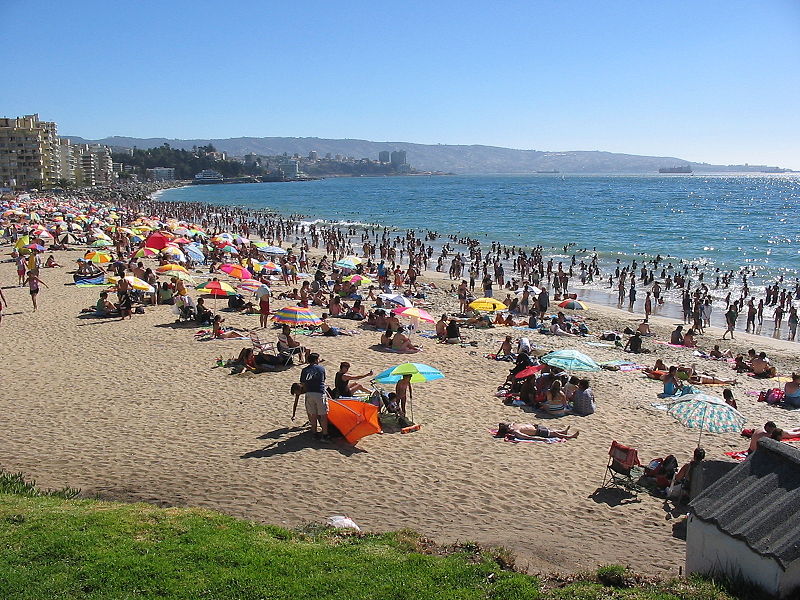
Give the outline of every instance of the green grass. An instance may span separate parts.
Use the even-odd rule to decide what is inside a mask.
[[[29,489],[16,483],[0,489],[14,489],[21,493],[0,493],[0,599],[25,599],[233,599],[429,599],[533,599],[730,600],[734,598],[713,583],[702,581],[645,582],[621,567],[606,567],[607,574],[621,573],[626,587],[607,587],[598,576],[570,580],[540,579],[512,571],[513,557],[502,549],[483,549],[472,543],[443,548],[409,531],[366,535],[315,527],[295,531],[260,525],[204,509],[160,508],[149,505],[69,499]]]

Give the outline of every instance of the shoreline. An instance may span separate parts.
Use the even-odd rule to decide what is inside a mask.
[[[593,285],[581,284],[576,276],[570,286],[570,293],[578,293],[580,299],[595,303],[633,315],[639,315],[639,320],[644,317],[644,291],[651,286],[637,286],[641,291],[635,305],[639,311],[622,308],[628,305],[627,294],[624,303],[617,302],[617,293],[599,284]],[[334,227],[345,231],[351,227],[373,233],[380,230],[401,231],[405,229],[378,223],[370,223],[334,221],[313,215],[304,215],[300,218],[295,214],[288,215],[283,212],[270,208],[273,213],[283,218],[309,224]],[[673,294],[664,293],[665,301],[664,305],[658,306],[654,301],[654,309],[651,317],[661,315],[678,323],[683,323],[683,309],[673,296],[680,288],[675,287]],[[758,325],[756,334],[759,338],[778,339],[788,336],[789,327],[785,318],[781,327],[772,334],[766,332],[774,331],[774,320],[765,314],[762,325]],[[725,328],[724,307],[715,306],[711,316],[711,325]],[[452,243],[450,237],[457,233],[456,232],[436,232],[442,242],[447,241],[457,250],[463,250],[463,244]],[[555,252],[543,255],[545,260],[549,258],[562,260],[568,263],[568,259],[555,248],[550,248]],[[218,203],[210,203],[217,206],[257,211],[249,206]],[[507,259],[503,263],[510,278],[516,275]],[[746,320],[740,316],[736,329],[737,333],[746,334],[739,325]],[[722,290],[711,289],[719,293],[715,298],[719,304]],[[160,201],[184,203],[180,200],[158,199]],[[408,256],[405,255],[405,264],[402,259],[397,263],[408,265]],[[439,251],[441,243],[430,244]],[[793,343],[800,342],[800,337],[795,340],[785,340]],[[671,258],[682,263],[683,259],[667,256]],[[609,273],[602,273],[601,279],[607,277]],[[795,300],[795,305],[800,307],[800,301]],[[177,189],[190,186],[179,186],[170,189]],[[428,273],[438,273],[434,270],[428,269]],[[496,291],[504,294],[507,289]],[[787,287],[791,290],[791,283],[786,283]],[[486,244],[480,243],[485,250]],[[360,248],[360,243],[353,246]],[[419,235],[425,232],[417,231]],[[627,255],[634,256],[634,252]]]

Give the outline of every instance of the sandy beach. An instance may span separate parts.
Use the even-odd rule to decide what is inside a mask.
[[[352,362],[352,372],[380,371],[410,359],[441,369],[447,378],[414,386],[414,417],[423,427],[412,434],[386,433],[366,438],[353,448],[342,440],[329,443],[314,440],[302,425],[304,417],[292,423],[290,385],[298,379],[300,366],[276,373],[234,375],[214,365],[218,356],[232,357],[251,342],[236,340],[195,341],[196,325],[176,324],[172,306],[149,307],[129,321],[87,317],[79,311],[94,304],[101,288],[75,288],[69,272],[83,251],[56,252],[65,268],[43,269],[39,311],[32,312],[27,288],[17,287],[14,262],[0,262],[0,279],[8,305],[0,329],[0,349],[5,361],[0,407],[4,434],[0,464],[6,470],[21,471],[45,487],[77,486],[85,496],[168,505],[200,505],[262,522],[293,527],[345,513],[367,530],[411,528],[438,541],[472,541],[509,547],[533,571],[575,571],[609,563],[627,564],[642,572],[677,574],[685,558],[679,516],[665,507],[664,500],[642,493],[633,501],[599,489],[612,439],[637,447],[642,461],[674,453],[682,465],[689,458],[699,435],[651,406],[662,386],[636,371],[589,373],[599,409],[589,417],[568,416],[546,422],[548,426],[580,429],[580,438],[557,444],[516,444],[493,438],[488,430],[502,420],[538,423],[536,415],[504,404],[494,394],[512,365],[483,357],[496,351],[505,335],[527,335],[540,352],[575,347],[599,362],[630,357],[619,348],[586,346],[597,338],[556,338],[506,327],[462,331],[477,347],[448,346],[425,338],[422,352],[408,357],[374,350],[380,333],[334,318],[332,324],[357,330],[356,336],[310,337],[302,341],[323,357],[330,383],[341,360]],[[659,357],[669,364],[689,364],[726,378],[736,377],[735,396],[750,428],[772,419],[782,426],[800,425],[800,415],[760,403],[748,391],[784,386],[780,382],[737,375],[726,363],[693,358],[692,351],[646,343],[653,352],[636,358],[649,366]],[[735,341],[720,342],[722,330],[711,327],[698,341],[707,350],[715,343],[738,352],[752,347],[766,351],[783,376],[800,366],[798,344],[738,333]],[[624,311],[592,305],[583,315],[592,332],[635,326],[641,319]],[[725,451],[746,449],[748,441],[735,433],[702,435],[708,458],[723,459]],[[456,295],[440,289],[428,295],[433,315],[457,308]],[[258,316],[223,312],[227,325],[250,330],[258,326]],[[673,320],[651,317],[657,339],[668,339]],[[275,341],[275,330],[258,330],[263,341]],[[721,386],[701,386],[709,393],[721,395]],[[292,303],[274,300],[272,310]]]

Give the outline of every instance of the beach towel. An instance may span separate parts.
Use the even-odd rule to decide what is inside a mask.
[[[421,331],[417,334],[421,337],[429,339],[435,339],[438,337],[435,331]]]
[[[585,345],[595,347],[615,347],[615,344],[599,342],[585,342]]]
[[[567,440],[563,438],[547,438],[525,439],[513,438],[507,435],[503,440],[503,441],[515,443],[542,443],[549,444],[566,442]],[[497,433],[497,429],[490,429],[489,431],[492,435],[492,437],[496,437]]]
[[[608,361],[601,363],[601,367],[611,367],[615,370],[626,372],[641,370],[647,368],[645,365],[641,365],[628,360],[622,359],[615,359],[617,360]]]
[[[724,452],[724,456],[725,455],[729,457],[738,462],[742,462],[746,459],[748,455],[747,451],[732,451],[730,452]]]
[[[653,343],[667,346],[675,348],[686,348],[684,347],[686,346],[673,344],[669,342],[660,340],[653,340]]]

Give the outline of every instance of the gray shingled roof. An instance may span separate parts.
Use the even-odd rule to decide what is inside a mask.
[[[705,490],[690,503],[696,517],[706,522],[713,523],[724,532],[735,538],[743,541],[758,554],[776,559],[784,569],[800,557],[800,450],[795,447],[769,439],[762,439],[756,452],[746,460]]]

